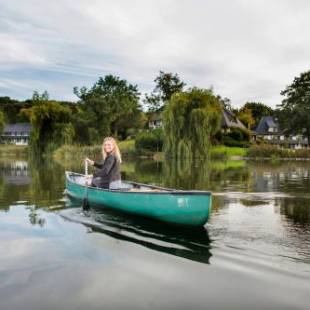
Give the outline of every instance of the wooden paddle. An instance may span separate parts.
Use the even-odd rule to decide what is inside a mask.
[[[90,206],[89,207],[88,196],[88,184],[87,180],[88,172],[88,163],[86,159],[85,162],[85,193],[83,201],[83,210],[89,210]]]

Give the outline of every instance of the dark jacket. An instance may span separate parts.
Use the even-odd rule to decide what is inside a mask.
[[[97,169],[93,175],[93,178],[100,178],[98,186],[102,188],[109,188],[109,186],[110,182],[120,180],[121,178],[120,167],[119,163],[117,159],[114,155],[110,154],[105,158],[107,159],[100,161],[98,161],[94,162],[94,165]]]

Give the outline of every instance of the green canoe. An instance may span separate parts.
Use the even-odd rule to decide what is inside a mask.
[[[66,172],[66,191],[68,195],[74,198],[83,200],[86,196],[90,205],[101,205],[109,208],[155,219],[165,222],[182,225],[197,226],[202,226],[207,222],[211,207],[211,193],[207,191],[186,191],[170,189],[127,181],[122,183],[124,188],[117,190],[111,190],[98,188],[88,186],[86,189],[84,175],[72,172]]]

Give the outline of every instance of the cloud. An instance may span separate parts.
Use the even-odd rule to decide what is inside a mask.
[[[273,106],[281,102],[280,92],[298,74],[309,69],[310,42],[306,33],[310,26],[310,7],[307,1],[274,0],[270,1],[254,0],[250,2],[244,0],[220,1],[186,0],[136,0],[132,1],[120,0],[111,1],[61,0],[43,3],[37,0],[0,0],[0,95],[8,95],[26,98],[31,96],[29,89],[48,90],[53,98],[75,100],[72,90],[74,86],[91,85],[100,76],[110,73],[118,75],[138,84],[141,92],[150,91],[154,86],[152,82],[160,70],[177,72],[189,86],[209,87],[213,85],[215,92],[232,100],[233,105],[240,106],[246,101],[262,101]],[[25,85],[17,91],[14,85],[2,87],[6,79],[14,80]],[[30,73],[25,77],[25,71]]]

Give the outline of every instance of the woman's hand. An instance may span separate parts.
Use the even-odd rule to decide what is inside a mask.
[[[85,175],[85,182],[87,186],[89,186],[93,183],[92,182],[93,175]]]
[[[94,165],[94,161],[89,159],[89,158],[86,157],[85,159],[85,163],[86,162],[93,166]]]

